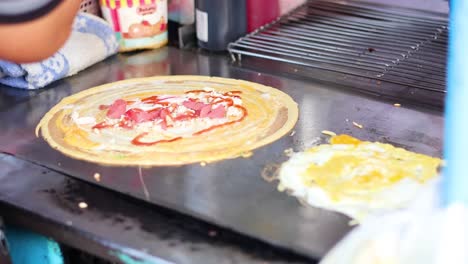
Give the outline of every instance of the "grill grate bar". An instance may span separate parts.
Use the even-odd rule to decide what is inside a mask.
[[[387,46],[387,43],[380,40],[373,40],[367,41],[360,38],[349,38],[341,36],[331,33],[327,34],[315,33],[313,35],[306,32],[302,32],[299,30],[282,29],[278,30],[274,28],[263,32],[268,34],[285,36],[294,39],[302,39],[307,40],[313,42],[324,43],[328,44],[332,46],[341,46],[357,48],[361,51],[369,50],[369,48],[378,47],[378,50],[382,50],[392,52],[401,55],[406,53],[405,51],[409,49],[413,50],[417,48],[417,45],[413,46],[409,46],[396,44],[395,45]]]
[[[363,17],[380,20],[389,20],[395,23],[405,23],[410,22],[411,24],[418,25],[424,27],[428,25],[438,25],[442,26],[446,24],[447,20],[442,18],[438,19],[430,18],[432,19],[427,18],[423,16],[418,16],[414,14],[410,15],[407,15],[403,13],[397,13],[385,11],[384,9],[370,8],[370,4],[366,6],[365,4],[355,5],[350,2],[346,4],[335,3],[326,1],[310,1],[306,4],[309,8],[323,10],[335,13],[354,16],[358,13],[358,16]]]
[[[374,39],[376,34],[371,35],[358,33],[355,33],[343,31],[338,34],[332,30],[328,29],[324,29],[319,27],[312,28],[308,28],[303,25],[293,26],[295,25],[285,25],[281,28],[273,27],[269,30],[275,30],[308,36],[312,35],[317,38],[321,37],[330,39],[330,38],[337,42],[344,40],[356,42],[364,42],[375,45],[381,45],[385,48],[384,44],[390,41],[395,45],[400,48],[408,48],[415,49],[426,41],[428,41],[427,39],[411,40],[400,38],[402,39],[398,39],[393,37],[388,37],[384,35],[380,35],[378,40]],[[438,48],[439,51],[444,51],[443,47]],[[339,35],[339,40],[336,39]]]
[[[319,51],[310,54],[308,49],[293,47],[289,47],[291,52],[297,54],[301,54],[309,58],[313,58],[318,61],[325,62],[339,62],[345,65],[349,64],[347,58],[353,57],[345,54],[341,53],[341,55],[332,54]],[[374,60],[369,60],[363,57],[356,59],[359,65],[372,67],[370,69],[377,67],[384,70],[387,65],[383,62]],[[258,47],[265,47],[263,48],[269,47],[275,50],[279,50],[279,51],[283,50],[283,45],[276,45],[273,43],[268,43],[271,45],[267,47],[264,43],[253,40],[247,40],[243,43],[251,44],[250,45]]]
[[[376,59],[365,54],[356,59],[356,63],[362,65],[369,65],[373,67],[391,67],[399,63],[399,68],[404,70],[411,70],[415,67],[419,67],[422,73],[432,73],[435,77],[439,76],[443,79],[445,75],[442,65],[437,69],[435,71],[434,68],[435,64],[431,62],[419,61],[416,63],[412,61],[403,61],[401,64],[397,61],[392,62],[392,64],[385,64],[382,60]],[[342,62],[349,63],[349,59],[354,59],[354,54],[350,52],[328,52],[320,49],[316,51],[314,49],[314,56],[315,54],[324,58],[324,63],[328,57],[332,61],[338,60]],[[269,47],[266,45],[271,45],[276,50],[281,51],[284,46],[284,41],[280,44],[262,39],[253,38],[246,40],[242,43],[254,45],[257,44],[263,47]],[[289,49],[293,52],[299,53],[306,54],[310,51],[309,47],[299,47],[301,46],[290,45]]]
[[[296,27],[313,32],[329,32],[336,33],[336,26],[341,28],[340,34],[350,36],[356,36],[356,35],[365,37],[369,39],[374,39],[377,34],[383,38],[393,41],[397,40],[399,42],[411,45],[415,45],[414,44],[416,40],[416,43],[434,39],[435,35],[428,35],[431,33],[422,33],[414,32],[414,34],[407,37],[401,35],[405,32],[390,29],[376,28],[371,28],[367,29],[363,26],[356,25],[352,25],[351,23],[342,24],[336,23],[330,23],[328,24],[321,21],[314,22],[310,21],[304,21],[307,19],[302,19],[301,23],[297,21],[279,22],[278,25],[291,28]]]
[[[318,49],[319,44],[323,50],[327,46],[320,43],[324,43],[334,46],[328,46],[328,49],[324,50],[329,52],[334,49],[331,47],[344,47],[355,54],[356,51],[365,54],[368,49],[356,48],[371,43],[375,46],[381,45],[377,42],[374,42],[339,38],[341,41],[336,41],[332,35],[313,38],[307,37],[307,34],[303,34],[302,32],[286,30],[278,31],[272,31],[268,30],[264,32],[266,33],[285,36],[290,38],[285,42],[283,40],[284,48],[291,48],[291,46],[299,43],[303,46],[305,45],[311,48],[315,45]],[[410,55],[417,48],[421,54],[425,55],[426,51],[419,47],[410,48],[411,50],[404,53],[401,52],[401,48],[392,47],[383,47],[378,49],[378,53],[388,53],[394,57],[386,56],[385,58],[397,60],[402,59]],[[441,62],[440,64],[444,66],[445,50],[444,50],[439,54],[434,54],[431,50],[432,57],[426,56],[422,58],[426,59],[421,61],[426,61],[431,64]],[[295,41],[293,37],[310,41],[308,46],[305,41],[299,42]],[[270,41],[273,45],[277,40],[277,38],[270,37]],[[383,59],[378,55],[374,56],[372,53],[372,57],[377,60]],[[254,39],[257,37],[255,36],[250,39]],[[362,56],[362,54],[358,54],[358,56]],[[264,36],[262,33],[260,36]]]
[[[357,47],[341,43],[334,46],[326,45],[330,42],[324,41],[326,43],[320,43],[316,41],[312,38],[303,38],[293,39],[286,36],[276,35],[269,35],[260,34],[256,35],[252,35],[249,39],[261,39],[266,41],[275,42],[279,42],[284,44],[288,46],[295,45],[303,47],[308,47],[312,49],[317,49],[333,53],[344,53],[349,54],[353,56],[367,56],[376,60],[396,60],[405,58],[406,54],[398,51],[394,52],[388,50],[384,50],[378,49],[371,52],[367,49],[362,49],[361,47]],[[419,55],[414,55],[413,58],[419,58]],[[430,61],[431,58],[426,58]],[[424,58],[420,60],[423,61]]]
[[[432,14],[428,15],[422,11],[407,10],[387,8],[377,5],[358,2],[333,2],[317,0],[310,0],[289,14],[266,26],[230,44],[228,49],[233,58],[244,56],[250,56],[273,60],[380,80],[432,91],[445,92],[445,70],[446,50],[448,35],[447,18]]]
[[[231,47],[230,50],[232,57],[236,54],[239,55],[251,56],[260,58],[273,60],[281,62],[289,63],[297,65],[304,66],[317,69],[327,70],[339,73],[351,75],[361,77],[367,77],[362,74],[327,65],[320,65],[312,63],[309,63],[284,57],[280,57],[272,55],[265,53],[261,53],[251,52],[246,50],[238,49],[234,47]],[[392,74],[388,74],[385,78],[380,78],[380,80],[387,81],[397,84],[418,88],[434,92],[440,92],[440,87],[436,85],[423,85],[413,82],[403,81],[397,78],[387,78]]]
[[[381,34],[394,37],[408,41],[409,39],[422,40],[437,38],[445,39],[448,37],[440,34],[445,30],[441,26],[440,32],[436,32],[427,30],[421,30],[414,28],[406,27],[412,29],[412,35],[404,37],[400,34],[404,33],[402,29],[395,29],[395,27],[390,27],[383,25],[378,26],[374,25],[351,21],[335,21],[324,18],[312,20],[307,17],[300,14],[294,14],[286,21],[279,21],[280,24],[285,24],[289,23],[292,25],[304,25],[309,28],[327,28],[336,31],[338,26],[340,32],[356,32],[359,34],[375,37],[375,34]]]
[[[367,52],[362,50],[358,48],[348,47],[341,47],[337,46],[332,48],[324,44],[309,42],[302,40],[291,40],[285,37],[277,36],[269,36],[257,35],[251,37],[250,40],[255,40],[259,39],[271,44],[276,45],[273,43],[279,43],[292,47],[298,46],[299,47],[309,48],[313,50],[317,50],[317,52],[321,52],[325,54],[336,54],[347,55],[353,58],[356,56],[356,52],[362,52],[357,56],[364,57],[370,60],[373,60],[377,62],[382,62],[384,60],[390,60],[395,58],[395,55],[401,55],[401,59],[405,57],[399,53],[389,53],[381,51],[374,51],[372,55]]]
[[[384,33],[395,32],[400,33],[405,29],[409,28],[412,29],[413,33],[422,34],[434,34],[433,29],[426,26],[424,27],[418,27],[413,25],[407,24],[403,24],[387,23],[379,21],[375,21],[371,24],[367,21],[362,19],[343,17],[338,18],[334,15],[328,12],[324,12],[317,10],[311,10],[306,11],[300,9],[297,13],[293,13],[288,19],[293,22],[296,19],[302,19],[303,22],[311,22],[315,24],[320,23],[343,27],[354,26],[361,31],[366,29],[374,32],[379,31]],[[442,25],[443,26],[438,26],[441,32],[446,27]],[[313,14],[315,17],[309,16]]]
[[[292,51],[284,52],[282,48],[277,48],[266,45],[250,45],[246,43],[237,45],[239,47],[250,48],[251,50],[262,51],[266,53],[280,55],[288,55],[292,57],[318,63],[325,63],[337,66],[341,66],[345,68],[349,67],[351,69],[358,69],[368,71],[372,71],[376,73],[381,72],[372,65],[362,65],[358,63],[349,64],[346,60],[335,60],[327,58],[314,57],[310,56],[305,52],[296,51]],[[380,70],[385,70],[382,66]]]

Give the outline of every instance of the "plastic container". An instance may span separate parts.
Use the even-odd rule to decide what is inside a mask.
[[[156,48],[166,45],[168,40],[167,27],[167,0],[100,0],[102,14],[105,19],[112,24],[120,47],[119,51],[128,51],[140,49],[149,49]]]
[[[245,34],[246,34],[247,25],[246,16],[246,0],[196,0],[196,32],[198,41],[198,45],[202,48],[213,51],[222,51],[227,49],[227,45]]]

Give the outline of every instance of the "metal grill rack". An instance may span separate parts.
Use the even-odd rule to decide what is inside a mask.
[[[311,0],[288,14],[229,45],[228,49],[234,60],[241,60],[241,55],[258,57],[310,67],[317,68],[374,79],[437,92],[445,92],[445,64],[448,35],[447,19],[445,15],[407,9],[393,8],[362,2],[336,2]]]

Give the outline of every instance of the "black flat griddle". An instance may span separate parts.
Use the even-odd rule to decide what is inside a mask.
[[[260,175],[265,166],[285,161],[284,149],[301,150],[327,140],[320,132],[325,129],[341,133],[347,133],[366,140],[376,140],[404,147],[410,150],[440,157],[443,118],[440,111],[418,107],[417,109],[404,104],[400,108],[393,106],[395,102],[354,92],[329,83],[320,83],[276,76],[231,65],[225,56],[181,51],[174,48],[164,48],[154,51],[119,56],[98,64],[74,77],[56,83],[50,87],[38,92],[28,93],[1,86],[0,95],[2,106],[0,116],[2,131],[0,135],[0,151],[28,160],[82,180],[135,197],[144,202],[166,207],[267,242],[314,258],[321,257],[341,238],[349,231],[348,218],[340,214],[301,205],[296,199],[276,190],[276,183],[265,182]],[[35,137],[34,130],[41,117],[63,97],[97,85],[131,77],[162,75],[197,74],[242,79],[276,87],[291,96],[299,104],[300,116],[293,135],[289,134],[277,141],[255,151],[252,157],[220,161],[203,167],[197,164],[175,167],[162,167],[143,169],[141,178],[136,167],[106,167],[69,158],[50,148],[43,139]],[[362,130],[351,125],[353,121],[364,125]],[[93,176],[95,172],[101,174],[101,181],[97,182]],[[93,201],[86,201],[92,207]]]

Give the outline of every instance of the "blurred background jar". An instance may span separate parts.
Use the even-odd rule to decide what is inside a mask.
[[[119,51],[128,51],[142,49],[152,49],[161,47],[167,44],[168,40],[167,27],[168,17],[167,0],[99,0],[103,17],[113,26],[120,47]]]

